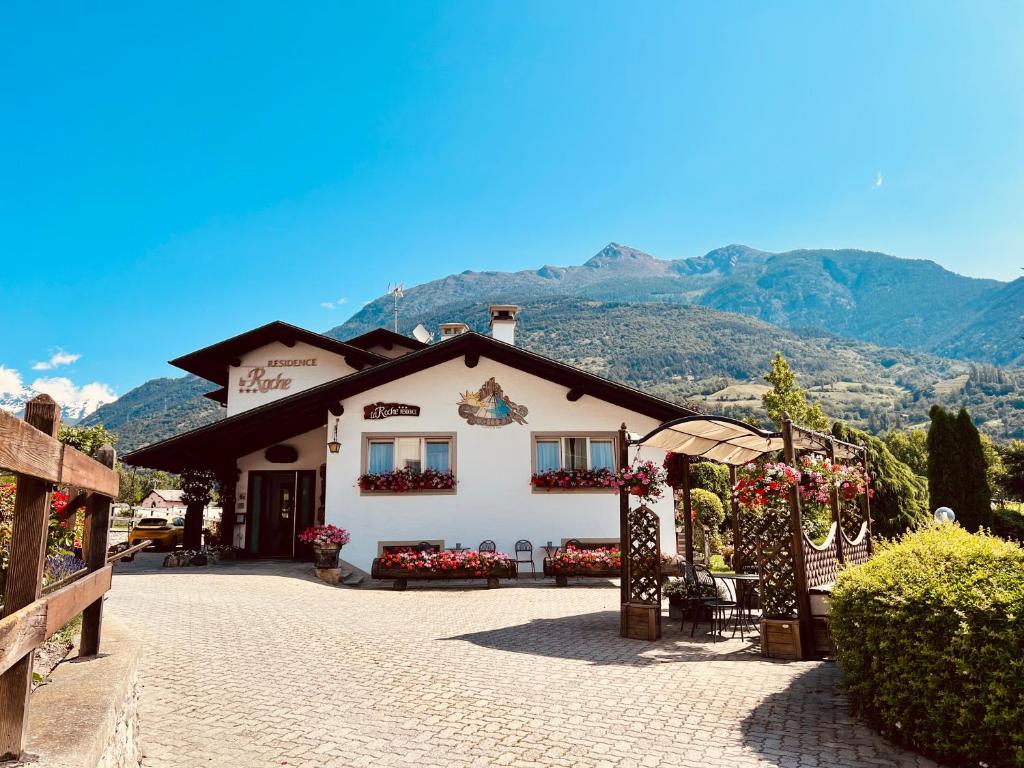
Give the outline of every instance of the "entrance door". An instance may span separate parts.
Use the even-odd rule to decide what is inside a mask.
[[[296,472],[266,471],[262,472],[250,472],[249,487],[250,510],[248,521],[247,543],[250,551],[263,556],[292,556],[294,544]]]
[[[307,557],[312,553],[296,541],[298,533],[313,524],[315,471],[254,471],[249,473],[249,509],[246,541],[248,551],[264,556]]]

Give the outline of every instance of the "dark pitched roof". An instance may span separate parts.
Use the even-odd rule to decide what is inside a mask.
[[[217,389],[203,394],[202,397],[216,402],[222,405],[226,405],[228,397],[227,387],[221,387]]]
[[[291,347],[298,341],[344,356],[347,364],[357,369],[383,362],[385,358],[353,345],[280,321],[273,322],[169,361],[172,365],[225,387],[229,378],[228,367],[232,362],[247,352],[273,342],[281,342]]]
[[[190,468],[215,468],[241,455],[256,451],[326,424],[328,408],[364,391],[456,358],[465,356],[467,366],[474,367],[482,356],[567,387],[567,397],[575,401],[585,394],[663,421],[695,414],[693,410],[472,331],[456,337],[329,382],[302,391],[191,431],[139,449],[122,457],[127,464],[174,471]]]
[[[367,350],[374,346],[381,346],[389,350],[397,345],[413,351],[425,348],[427,344],[416,339],[395,332],[385,328],[378,328],[355,337],[346,339],[345,343]]]

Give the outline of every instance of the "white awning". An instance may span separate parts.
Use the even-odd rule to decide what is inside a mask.
[[[689,416],[664,423],[648,434],[632,442],[636,445],[661,449],[695,458],[709,459],[725,464],[737,466],[756,460],[764,454],[784,449],[781,432],[768,432],[746,423],[726,417],[704,416]],[[860,451],[858,447],[793,425],[794,449],[827,453],[829,442],[834,445],[836,458],[852,458]]]

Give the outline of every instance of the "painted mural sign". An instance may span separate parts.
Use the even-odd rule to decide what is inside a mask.
[[[266,365],[242,366],[248,369],[239,379],[238,388],[239,393],[264,393],[274,390],[289,390],[293,380],[280,372],[273,376],[268,375],[267,368],[315,367],[319,364],[316,358],[297,358],[295,359],[269,359]]]
[[[365,420],[379,420],[391,417],[402,416],[418,417],[420,414],[420,406],[398,403],[387,403],[379,402],[363,406],[363,414]]]
[[[468,391],[462,393],[458,405],[458,414],[471,425],[502,426],[514,423],[527,424],[528,407],[513,402],[504,393],[500,386],[492,376],[476,392]]]

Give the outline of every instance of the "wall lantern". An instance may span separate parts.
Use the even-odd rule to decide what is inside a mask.
[[[328,450],[333,454],[339,453],[341,445],[338,439],[338,425],[339,419],[336,417],[332,439],[327,444]]]

